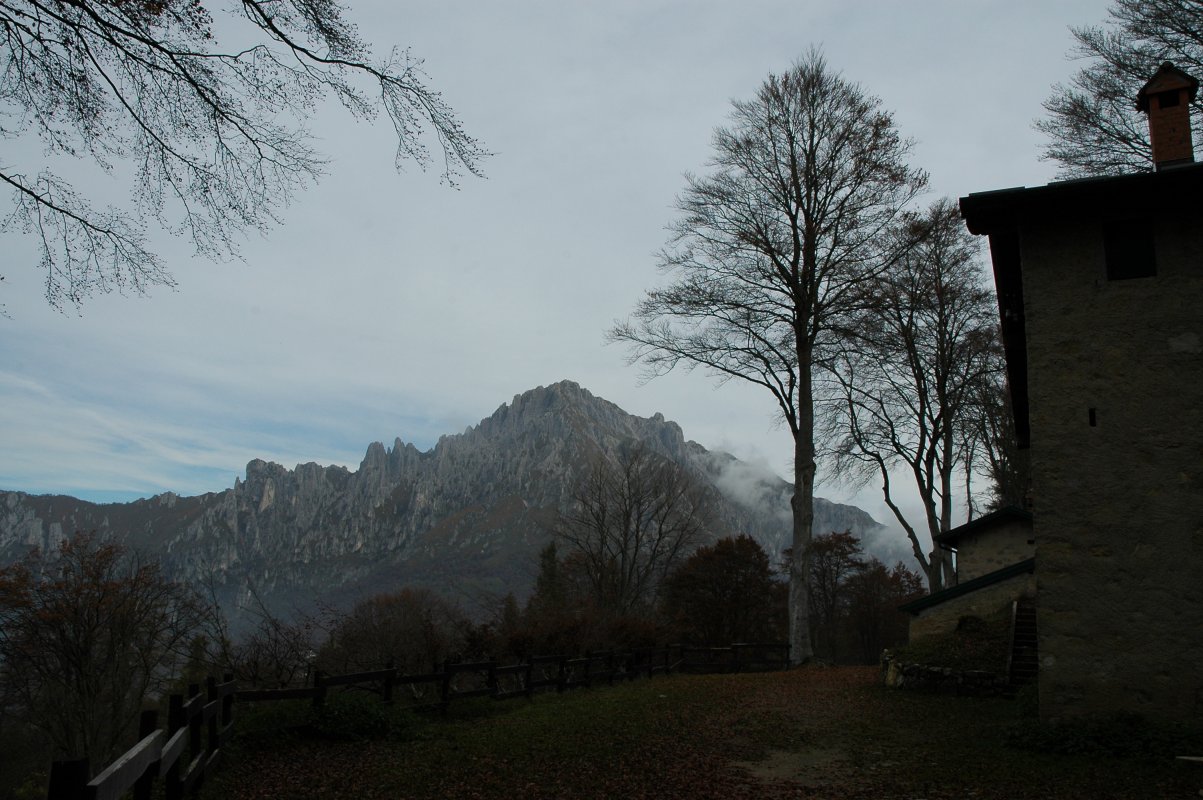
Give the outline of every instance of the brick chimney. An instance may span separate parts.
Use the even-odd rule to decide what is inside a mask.
[[[1163,63],[1155,74],[1140,90],[1137,96],[1136,107],[1148,115],[1153,162],[1156,170],[1194,161],[1190,117],[1190,102],[1197,96],[1199,81],[1168,62]]]

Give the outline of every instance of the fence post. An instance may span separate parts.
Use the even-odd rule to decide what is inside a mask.
[[[51,768],[47,796],[48,800],[83,800],[86,785],[90,777],[90,769],[89,760],[85,758],[76,760],[53,761]]]
[[[741,645],[733,643],[731,646],[732,655],[731,664],[731,668],[732,672],[736,673],[740,672],[740,659]]]
[[[567,655],[560,655],[558,662],[557,689],[557,693],[561,693],[566,690],[567,682]]]
[[[185,727],[186,722],[184,718],[183,707],[184,697],[179,694],[172,694],[169,698],[169,706],[167,736],[168,741],[179,730]],[[165,800],[178,800],[182,795],[180,782],[181,760],[177,758],[175,762],[170,766],[165,776]]]
[[[393,703],[393,691],[395,679],[397,675],[397,671],[394,666],[394,662],[390,659],[386,664],[386,668],[388,672],[385,677],[382,693],[383,702],[389,704]]]
[[[313,708],[321,708],[325,703],[327,689],[324,683],[324,673],[320,670],[314,670],[314,693],[312,701]]]
[[[153,788],[153,783],[157,773],[157,768],[148,768],[134,785],[133,794],[134,800],[150,800]],[[152,733],[157,729],[158,715],[157,710],[151,709],[142,711],[139,728],[139,741]]]
[[[195,708],[188,720],[189,736],[189,759],[194,759],[203,752],[202,737],[203,715],[198,713]],[[200,695],[199,684],[189,684],[188,691],[188,701],[192,701]]]
[[[525,673],[525,694],[528,699],[533,696],[533,657],[528,654]]]
[[[445,714],[449,705],[451,688],[451,664],[450,659],[445,659],[443,665],[443,677],[440,688],[441,710]]]
[[[497,696],[499,689],[496,671],[499,662],[494,661],[490,661],[487,670],[486,686],[491,692],[492,696]]]
[[[223,700],[222,711],[222,726],[223,730],[233,722],[234,710],[234,690],[228,690]],[[233,673],[224,673],[222,680],[223,684],[227,684],[234,680]]]
[[[219,715],[215,714],[208,719],[208,754],[211,755],[219,750]],[[211,703],[218,700],[218,695],[217,682],[215,676],[208,676],[206,680],[207,697],[207,701]]]

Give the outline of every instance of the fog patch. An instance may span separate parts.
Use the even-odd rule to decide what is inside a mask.
[[[790,503],[793,487],[763,462],[742,461],[727,453],[712,452],[707,454],[709,463],[705,467],[713,483],[724,496],[740,505],[758,510],[784,522],[789,522],[792,518]]]

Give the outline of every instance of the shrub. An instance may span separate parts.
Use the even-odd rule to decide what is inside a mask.
[[[696,644],[726,645],[736,641],[764,641],[780,639],[785,631],[787,585],[776,580],[768,556],[756,541],[745,535],[734,538],[725,538],[699,549],[666,579],[662,588],[664,613],[673,629],[674,637]]]
[[[164,579],[157,563],[144,563],[120,546],[93,533],[78,533],[73,539],[63,541],[55,554],[32,553],[24,560],[0,570],[0,704],[19,709],[27,722],[41,732],[58,757],[89,758],[93,765],[107,763],[130,744],[144,700],[164,691],[170,677],[187,656],[187,647],[200,623],[200,606],[192,590]]]
[[[981,670],[1003,674],[1007,669],[1010,641],[1010,611],[1006,609],[987,618],[971,617],[962,617],[955,630],[945,635],[925,638],[897,650],[896,659],[900,662],[915,663],[961,670]]]
[[[403,589],[394,593],[377,595],[360,602],[347,614],[338,620],[318,655],[318,667],[333,674],[383,669],[390,664],[406,673],[425,673],[447,658],[453,658],[463,651],[464,618],[456,607],[433,592],[425,589]]]
[[[332,694],[321,707],[313,710],[310,728],[317,735],[325,738],[343,741],[355,741],[385,738],[400,732],[399,716],[396,710],[383,702],[374,694],[356,691],[345,691]]]

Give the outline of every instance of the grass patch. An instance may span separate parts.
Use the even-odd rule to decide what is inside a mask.
[[[383,704],[377,695],[366,692],[343,691],[331,693],[322,707],[316,709],[309,700],[266,701],[239,704],[236,711],[236,728],[235,751],[268,749],[315,740],[359,742],[412,736],[420,724],[416,715],[406,708]]]
[[[1147,749],[1117,767],[1110,752],[1017,749],[1008,745],[1028,706],[1013,700],[945,697],[888,690],[879,685],[877,668],[813,668],[782,673],[659,677],[619,686],[499,702],[484,700],[453,704],[446,717],[407,714],[401,733],[354,739],[324,737],[302,727],[283,737],[265,728],[251,734],[239,723],[239,737],[224,766],[204,790],[203,798],[425,798],[470,797],[485,800],[523,798],[840,798],[1002,799],[1157,798],[1194,797],[1203,780]],[[364,712],[370,730],[376,723],[372,712]]]
[[[412,728],[414,721],[410,712],[382,703],[378,696],[365,692],[347,691],[332,694],[322,707],[310,710],[308,731],[319,737],[339,741],[361,741],[401,737]]]

